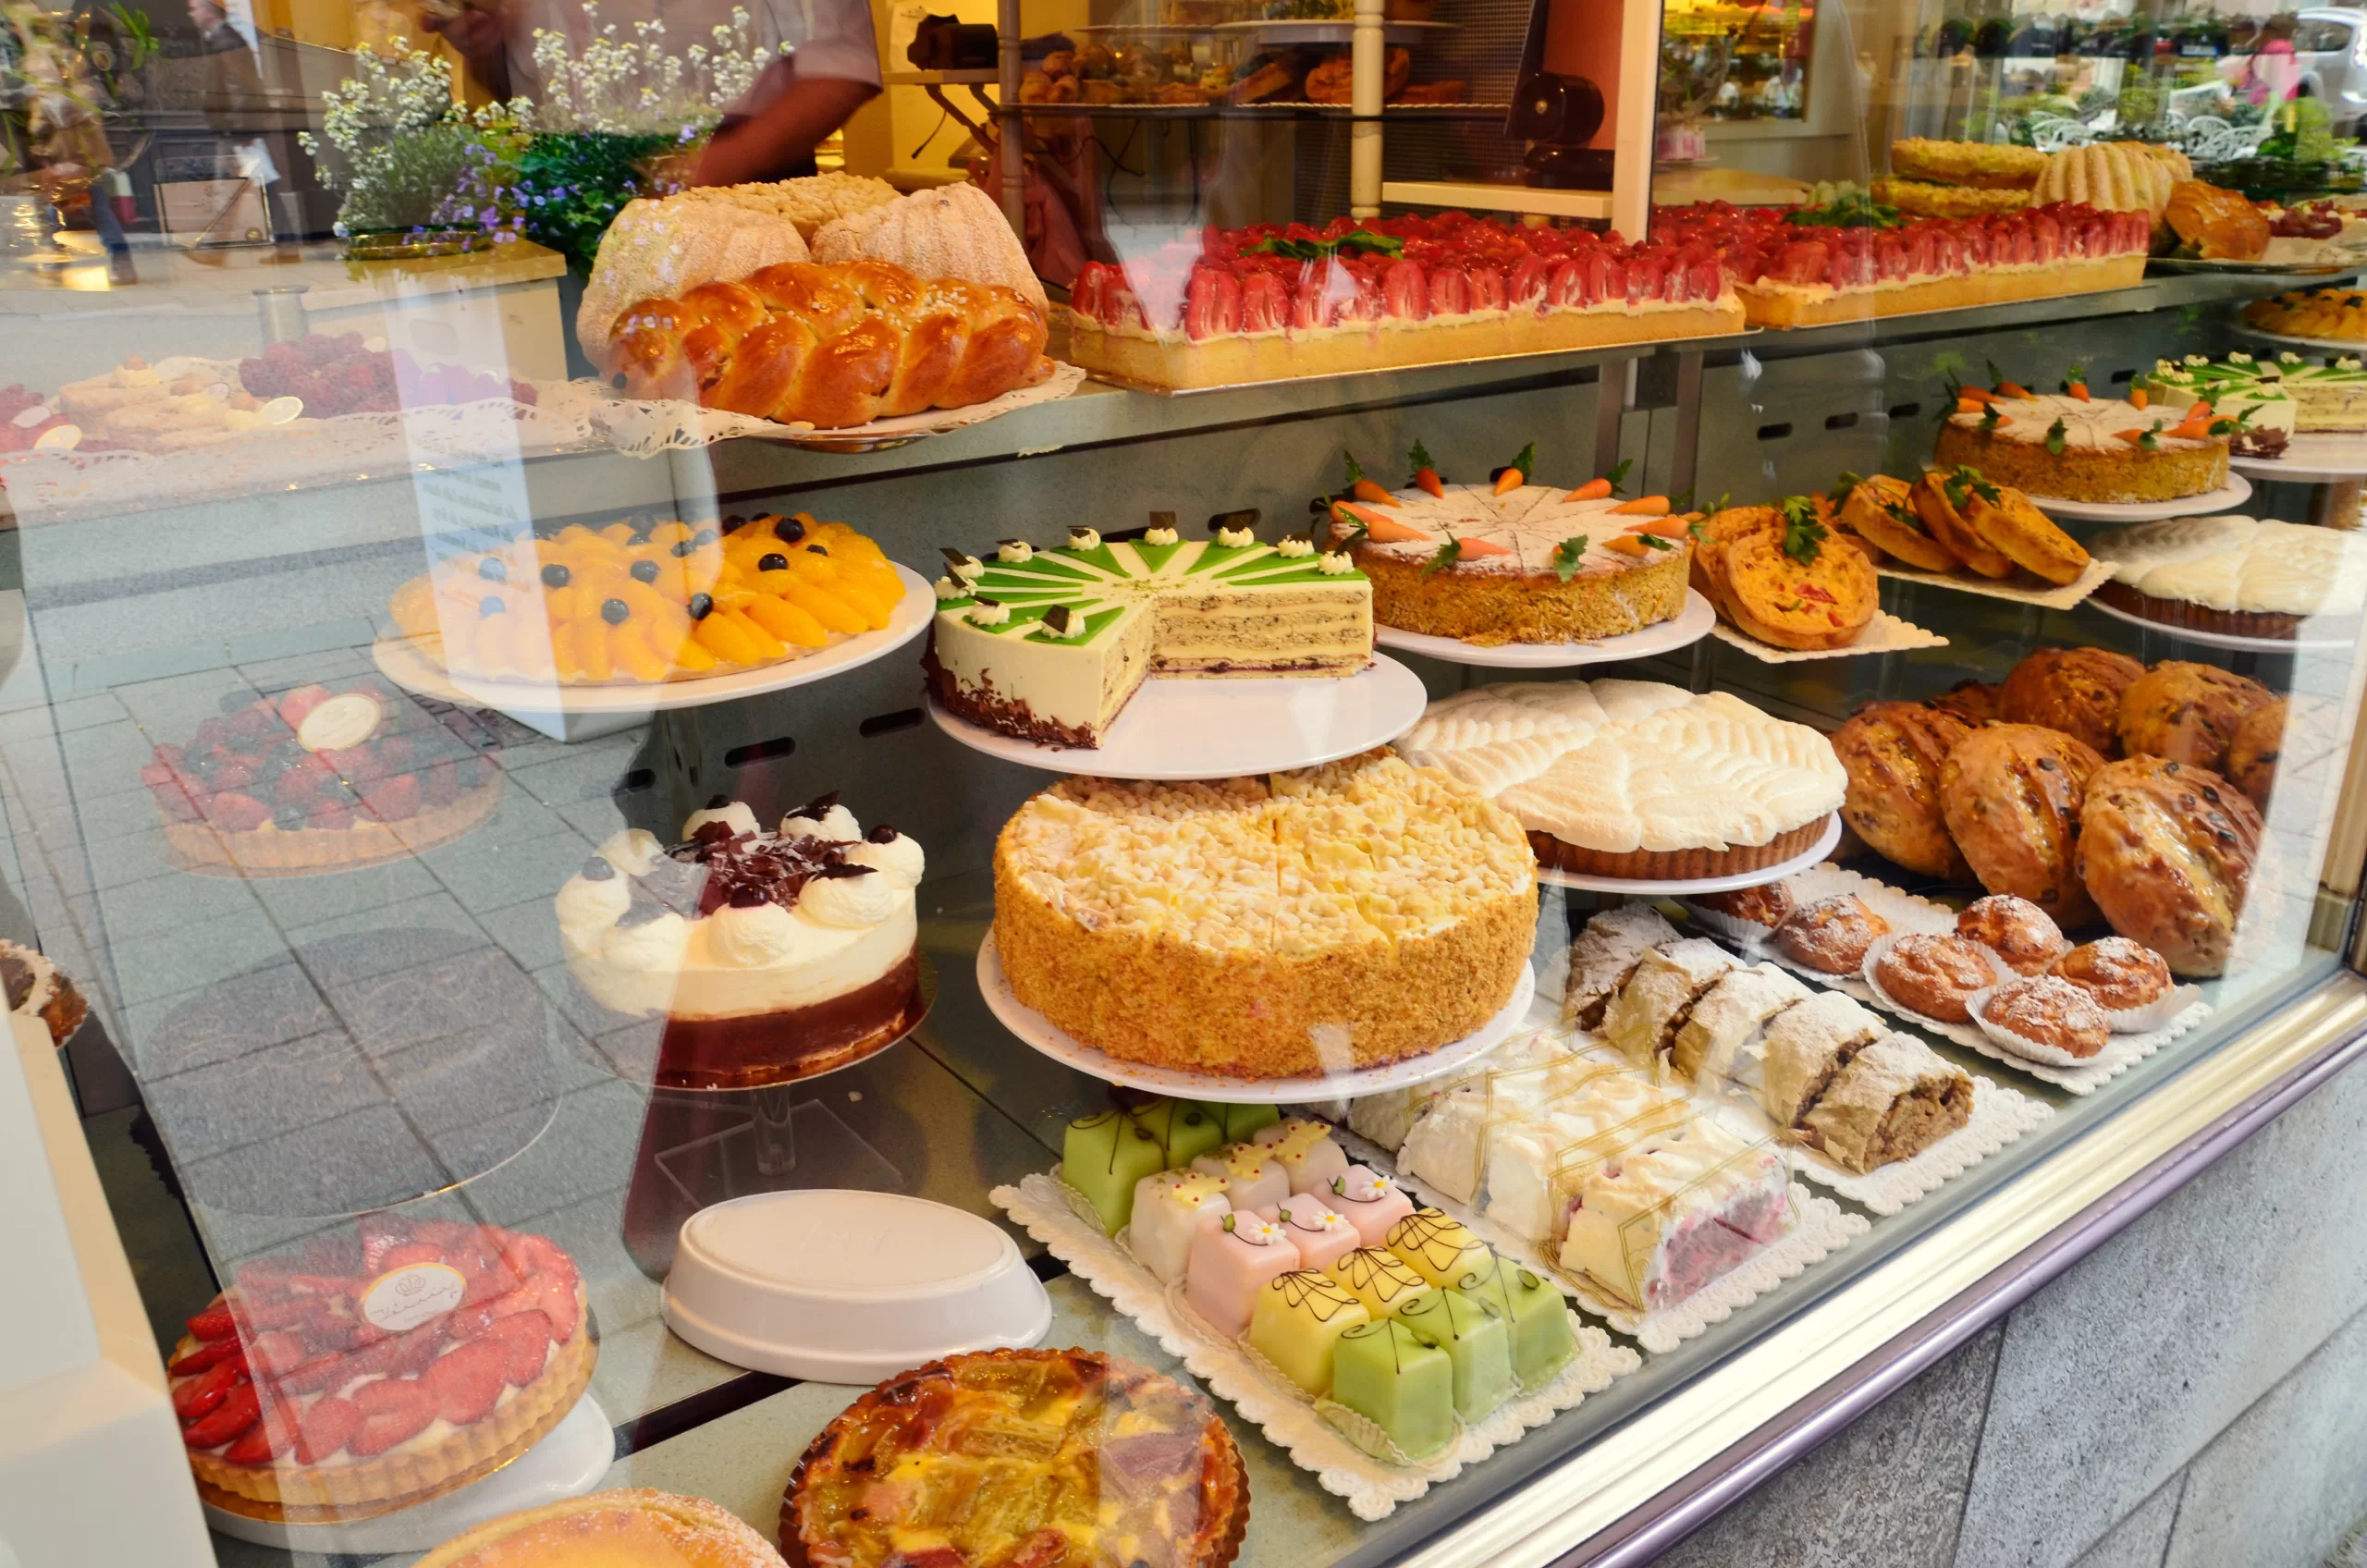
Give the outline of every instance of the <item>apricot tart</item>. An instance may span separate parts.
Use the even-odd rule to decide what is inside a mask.
[[[168,1361],[171,1398],[202,1496],[219,1506],[256,1517],[372,1516],[461,1486],[517,1457],[554,1428],[587,1386],[596,1356],[583,1290],[571,1259],[548,1239],[472,1223],[376,1216],[290,1252],[240,1265],[235,1284],[192,1318]]]
[[[622,521],[595,530],[571,524],[549,538],[521,536],[496,551],[454,553],[395,591],[390,608],[400,634],[421,653],[452,672],[479,678],[578,685],[644,684],[723,674],[796,659],[887,625],[905,588],[876,544],[851,528],[802,514],[725,519],[707,526],[669,520],[643,529]]]
[[[492,718],[408,693],[374,676],[298,688],[240,704],[227,697],[224,713],[201,722],[186,744],[159,743],[140,774],[164,816],[167,853],[186,870],[242,876],[305,875],[401,859],[463,836],[494,814],[503,786]]]
[[[1247,1481],[1235,1443],[1206,1399],[1174,1381],[1122,1358],[1072,1348],[958,1354],[893,1378],[860,1397],[811,1443],[790,1481],[780,1524],[782,1552],[796,1568],[1223,1568],[1238,1555],[1248,1514]]]

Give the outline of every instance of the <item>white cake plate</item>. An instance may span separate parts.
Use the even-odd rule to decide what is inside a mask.
[[[1456,638],[1422,634],[1385,626],[1376,626],[1376,640],[1382,647],[1469,666],[1503,668],[1561,668],[1645,657],[1687,646],[1709,634],[1717,620],[1713,605],[1697,590],[1687,588],[1683,610],[1674,619],[1628,633],[1595,641],[1549,643],[1519,643],[1483,647]]]
[[[2315,433],[2290,436],[2283,455],[2275,459],[2232,455],[2229,465],[2239,472],[2266,481],[2305,484],[2326,484],[2367,477],[2367,435]]]
[[[2336,355],[2346,355],[2367,359],[2367,341],[2353,339],[2332,339],[2287,335],[2245,325],[2238,320],[2233,324],[2237,331],[2248,337],[2296,349],[2312,349]]]
[[[371,1556],[428,1550],[477,1525],[507,1513],[583,1495],[596,1488],[615,1459],[614,1434],[609,1420],[596,1401],[586,1393],[546,1437],[508,1465],[458,1490],[393,1513],[346,1523],[300,1525],[256,1520],[205,1503],[203,1512],[210,1528],[241,1541],[307,1554]]]
[[[2352,637],[2275,639],[2186,628],[2149,619],[2097,598],[2089,601],[2091,606],[2108,616],[2148,631],[2208,647],[2232,651],[2274,654],[2350,652],[2357,644]]]
[[[977,978],[983,997],[999,1021],[1030,1047],[1075,1070],[1113,1084],[1166,1096],[1232,1104],[1293,1104],[1367,1095],[1417,1084],[1448,1074],[1501,1045],[1520,1025],[1536,993],[1534,974],[1525,965],[1508,1003],[1478,1030],[1434,1051],[1397,1062],[1341,1072],[1269,1079],[1186,1072],[1121,1061],[1079,1042],[1015,998],[1001,965],[991,929],[978,951]]]
[[[2231,472],[2224,487],[2192,496],[2171,501],[2139,503],[2090,503],[2031,494],[2029,498],[2051,518],[2100,522],[2140,522],[2187,517],[2211,516],[2244,503],[2252,495],[2252,484],[2239,472]]]
[[[539,729],[532,716],[643,715],[698,707],[791,688],[825,680],[889,655],[923,634],[933,621],[937,603],[931,583],[906,566],[891,562],[905,591],[886,629],[854,636],[803,657],[722,676],[659,683],[590,686],[455,676],[421,654],[406,640],[379,638],[372,647],[379,671],[406,689],[456,704],[503,711]]]
[[[1269,679],[1148,679],[1138,688],[1099,748],[1066,748],[1007,737],[954,716],[931,700],[927,710],[944,733],[981,753],[1026,766],[1066,774],[1148,780],[1192,780],[1265,773],[1309,766],[1359,753],[1393,740],[1419,720],[1429,698],[1418,676],[1393,659],[1378,655],[1370,668],[1348,679],[1312,677]]]
[[[1829,816],[1825,829],[1809,850],[1777,864],[1713,877],[1665,880],[1632,880],[1586,876],[1541,865],[1538,873],[1539,883],[1575,889],[1639,895],[1680,895],[1718,892],[1761,886],[1820,864],[1839,842],[1843,827],[1837,813]]]

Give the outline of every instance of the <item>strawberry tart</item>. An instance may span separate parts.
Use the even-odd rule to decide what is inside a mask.
[[[1640,245],[1580,228],[1528,228],[1448,214],[1214,230],[1114,263],[1087,263],[1071,287],[1069,360],[1100,374],[1180,389],[1472,359],[1714,335],[1741,330],[1742,313],[1711,245],[1655,238]]]
[[[1791,212],[1707,202],[1654,211],[1653,234],[1687,249],[1710,248],[1723,258],[1750,325],[1789,328],[2133,287],[2142,279],[2152,220],[2145,212],[2102,211],[2078,203],[2054,203],[1964,219],[1868,220],[1863,209],[1834,216],[1832,209]]]
[[[547,1239],[471,1223],[374,1215],[349,1230],[238,1268],[236,1284],[192,1318],[168,1360],[171,1397],[202,1498],[227,1511],[264,1519],[362,1518],[390,1512],[467,1484],[524,1452],[557,1426],[588,1386],[596,1354],[583,1286],[570,1258]]]
[[[493,815],[502,790],[497,738],[489,717],[399,692],[375,676],[300,686],[276,697],[225,698],[225,712],[200,724],[187,744],[159,743],[141,774],[164,816],[167,853],[183,870],[232,876],[305,876],[400,860],[461,837]]]

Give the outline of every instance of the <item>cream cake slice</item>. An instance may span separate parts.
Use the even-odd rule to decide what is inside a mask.
[[[1098,747],[1145,678],[1220,678],[1352,675],[1371,662],[1371,585],[1344,555],[1319,551],[1305,537],[1264,545],[1251,533],[1254,512],[1220,519],[1211,539],[1183,541],[1168,514],[1154,514],[1154,525],[1141,540],[1104,542],[1091,528],[1072,528],[1068,545],[1042,551],[1021,540],[1004,541],[991,561],[948,549],[949,573],[938,582],[938,607],[926,664],[933,695],[948,711],[1001,733],[1059,745]]]

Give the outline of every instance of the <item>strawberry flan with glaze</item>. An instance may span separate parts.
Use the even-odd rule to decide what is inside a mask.
[[[293,1251],[240,1265],[234,1284],[194,1317],[168,1360],[171,1399],[202,1495],[218,1506],[258,1517],[298,1517],[307,1510],[363,1518],[461,1486],[522,1452],[556,1427],[588,1385],[596,1354],[583,1288],[570,1257],[548,1239],[485,1225],[378,1215]]]

